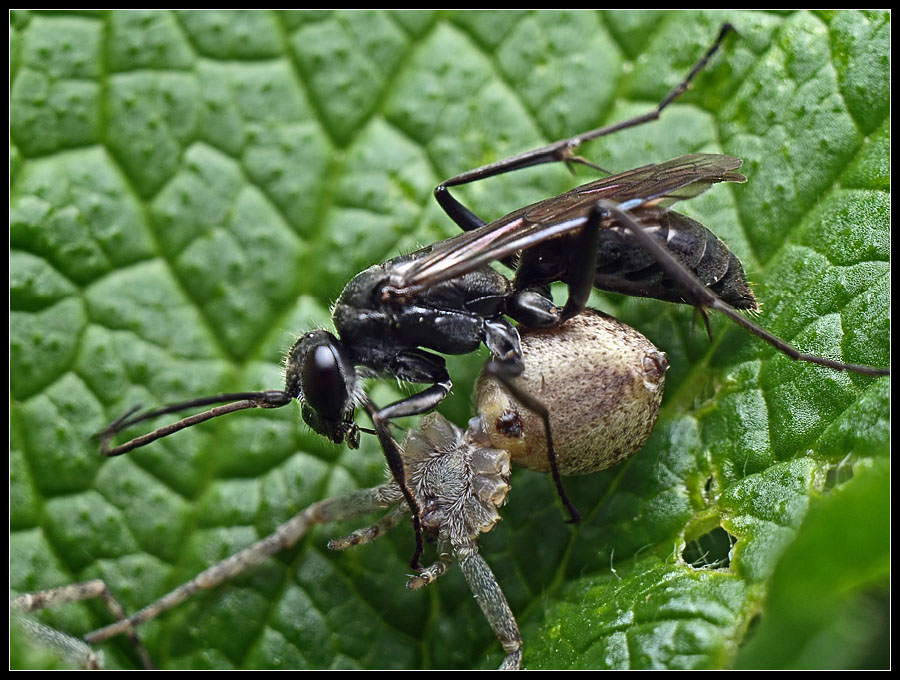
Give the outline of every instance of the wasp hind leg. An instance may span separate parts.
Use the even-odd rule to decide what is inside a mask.
[[[586,142],[659,119],[663,111],[684,93],[698,74],[706,67],[729,34],[736,31],[730,23],[724,23],[714,42],[694,65],[686,77],[665,96],[655,108],[641,115],[616,123],[591,130],[506,159],[467,171],[444,181],[435,188],[434,193],[436,200],[449,217],[464,231],[470,231],[485,225],[485,221],[470,210],[450,194],[450,188],[545,163],[561,162],[584,165],[608,174],[603,168],[575,154],[575,149]],[[504,260],[504,264],[513,265]]]

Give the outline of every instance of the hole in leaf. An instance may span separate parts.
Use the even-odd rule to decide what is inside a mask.
[[[714,495],[713,490],[714,492],[715,480],[711,474],[706,480],[703,489],[703,494],[705,499],[708,503],[712,502]]]
[[[839,463],[828,468],[823,490],[826,493],[844,484],[848,481],[853,478],[854,474],[853,466],[846,458]]]
[[[695,569],[722,570],[730,567],[730,553],[737,540],[723,528],[719,526],[687,544],[682,553],[682,557],[686,564]]]

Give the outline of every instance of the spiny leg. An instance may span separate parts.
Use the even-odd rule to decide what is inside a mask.
[[[759,326],[722,300],[709,289],[686,267],[680,262],[660,243],[645,231],[626,208],[613,202],[600,200],[597,204],[597,210],[612,217],[630,231],[640,245],[653,256],[659,266],[681,289],[686,300],[700,309],[702,314],[707,309],[716,309],[744,328],[792,359],[811,363],[842,371],[849,371],[874,377],[890,375],[890,369],[841,362],[816,355],[802,352],[790,344]]]
[[[10,625],[17,624],[43,649],[52,649],[68,664],[77,669],[86,670],[103,670],[103,654],[96,651],[89,645],[82,640],[34,620],[23,616],[14,614],[11,618]],[[11,637],[11,647],[16,644]]]
[[[574,150],[583,143],[658,119],[664,110],[688,89],[697,74],[705,68],[728,34],[736,29],[729,23],[724,23],[721,28],[717,38],[681,83],[674,87],[653,110],[630,119],[588,131],[500,161],[467,171],[442,182],[434,191],[435,197],[442,208],[460,228],[467,232],[487,223],[469,210],[450,194],[449,188],[545,163],[556,162],[577,163],[601,170],[598,166],[574,154]]]
[[[214,588],[255,566],[268,557],[292,546],[313,526],[364,515],[390,506],[397,499],[387,484],[370,489],[358,490],[333,498],[314,503],[277,528],[273,533],[247,548],[206,569],[190,581],[176,588],[127,619],[99,629],[85,636],[87,643],[100,642],[128,630],[156,617],[200,591]]]
[[[418,574],[410,578],[407,582],[407,588],[411,590],[416,590],[426,586],[435,581],[440,577],[447,572],[453,561],[453,555],[444,548],[439,551],[438,557],[438,561],[423,570]]]
[[[366,544],[385,534],[400,524],[410,513],[407,505],[403,503],[393,508],[384,516],[372,525],[356,530],[345,537],[333,539],[327,543],[329,549],[337,551]],[[401,499],[398,494],[397,500]]]
[[[102,580],[97,579],[90,581],[68,585],[19,596],[10,602],[10,608],[23,613],[28,613],[65,604],[96,598],[101,598],[114,618],[119,622],[125,622],[126,626],[123,630],[134,646],[145,669],[153,669],[154,665],[151,658],[132,626],[128,625],[125,611]],[[46,631],[38,632],[41,639],[48,639]],[[48,627],[39,624],[43,629]]]

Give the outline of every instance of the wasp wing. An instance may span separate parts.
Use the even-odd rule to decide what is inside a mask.
[[[577,232],[585,222],[589,213],[599,199],[614,201],[624,209],[638,212],[645,207],[667,208],[675,202],[699,195],[713,184],[724,181],[742,183],[747,179],[736,171],[743,164],[740,159],[726,155],[708,154],[690,154],[663,163],[644,166],[589,183],[562,194],[519,209],[493,222],[430,246],[420,255],[394,268],[388,287],[390,295],[403,296],[413,294],[437,283],[457,277],[550,240]]]

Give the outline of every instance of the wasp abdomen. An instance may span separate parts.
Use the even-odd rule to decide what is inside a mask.
[[[693,272],[702,283],[730,305],[738,309],[757,310],[757,302],[747,282],[740,262],[726,244],[700,223],[680,213],[658,209],[635,211],[642,226]],[[667,277],[654,258],[640,245],[626,228],[615,225],[602,231],[600,235],[595,286],[600,289],[634,296],[649,297],[672,302],[692,303],[683,297],[682,289],[678,284]]]

